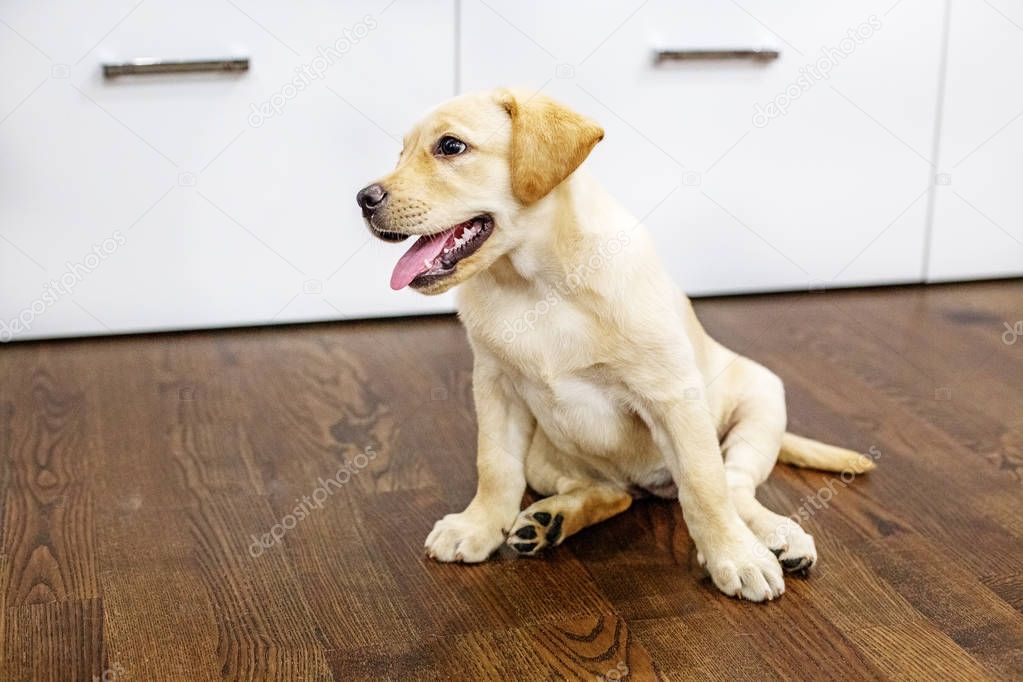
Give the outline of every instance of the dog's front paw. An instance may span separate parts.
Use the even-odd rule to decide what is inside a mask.
[[[505,539],[499,524],[495,525],[468,512],[461,512],[447,515],[437,522],[425,541],[425,546],[428,556],[442,562],[454,562],[476,563],[486,560]]]
[[[774,554],[744,527],[726,539],[720,539],[698,555],[699,562],[704,565],[718,589],[727,595],[740,597],[752,601],[772,600],[785,592],[782,568]]]

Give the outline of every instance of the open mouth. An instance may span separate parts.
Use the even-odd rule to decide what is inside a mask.
[[[493,221],[491,216],[483,214],[438,233],[430,235],[422,235],[400,259],[395,266],[390,283],[392,289],[399,290],[407,286],[419,287],[426,286],[453,273],[458,262],[475,252],[491,234],[493,230]],[[397,233],[388,233],[395,236],[388,241],[397,241]]]

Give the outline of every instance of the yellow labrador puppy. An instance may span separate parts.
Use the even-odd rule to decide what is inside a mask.
[[[577,169],[604,134],[599,125],[545,96],[500,90],[459,96],[431,112],[406,137],[396,170],[357,194],[371,232],[387,241],[419,237],[395,265],[390,285],[435,295],[461,283],[457,304],[474,352],[473,386],[478,422],[478,492],[465,510],[440,519],[425,541],[429,555],[440,561],[482,562],[505,541],[522,554],[533,554],[628,508],[635,497],[647,494],[679,499],[700,560],[721,592],[758,602],[784,593],[783,570],[805,571],[818,559],[813,539],[792,520],[764,508],[753,495],[778,460],[839,472],[871,469],[874,462],[856,453],[787,433],[783,383],[769,370],[710,339],[664,268],[645,229],[590,177]],[[520,511],[527,484],[545,498]]]

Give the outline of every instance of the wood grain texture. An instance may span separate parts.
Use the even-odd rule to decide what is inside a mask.
[[[879,469],[850,482],[817,472],[780,467],[759,496],[782,514],[801,512],[823,558],[808,579],[788,578],[785,597],[770,605],[751,605],[720,596],[701,572],[677,503],[645,500],[538,559],[520,559],[505,551],[479,566],[441,565],[423,558],[422,542],[436,518],[461,508],[473,494],[475,426],[470,389],[471,356],[463,330],[452,317],[19,344],[0,347],[0,595],[0,680],[425,679],[1021,679],[1023,665],[1023,338],[1007,343],[1003,333],[1023,317],[1023,281],[715,299],[696,302],[711,334],[772,368],[786,380],[793,431],[878,454]]]

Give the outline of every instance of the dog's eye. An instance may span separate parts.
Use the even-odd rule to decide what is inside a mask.
[[[444,156],[453,156],[461,154],[466,151],[467,145],[457,138],[450,136],[444,136],[438,141],[436,149],[438,154]]]

